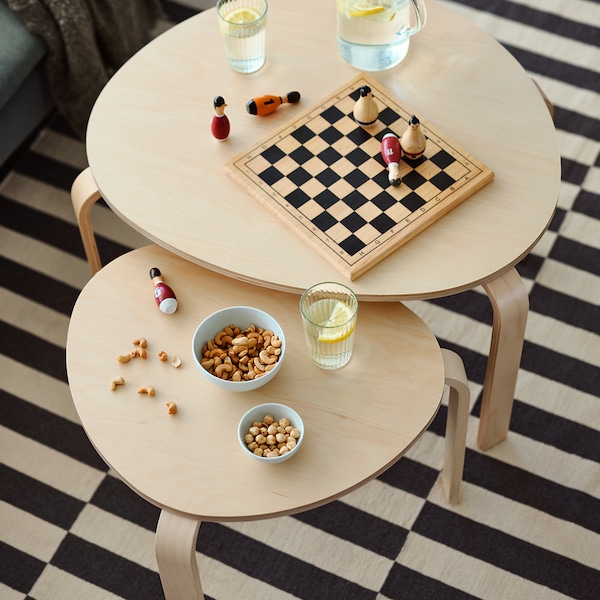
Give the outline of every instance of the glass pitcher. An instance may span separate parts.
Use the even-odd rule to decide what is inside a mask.
[[[405,57],[409,49],[410,37],[418,32],[426,23],[426,8],[423,0],[337,0],[337,24],[338,46],[341,56],[350,64],[358,69],[366,71],[378,71],[391,68],[399,64]],[[411,4],[415,17],[411,20]]]

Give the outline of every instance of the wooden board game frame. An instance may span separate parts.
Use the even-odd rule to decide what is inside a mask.
[[[307,240],[346,277],[353,280],[388,256],[492,180],[494,173],[447,136],[389,93],[383,86],[367,75],[361,74],[311,108],[296,116],[268,136],[226,163],[227,173],[253,196]],[[400,168],[402,183],[398,186],[389,185],[387,170],[380,151],[382,137],[389,131],[401,137],[412,114],[417,114],[428,145],[422,158],[412,162],[403,157]],[[353,120],[352,112],[361,87],[368,84],[379,109],[379,119],[371,126],[361,127]]]

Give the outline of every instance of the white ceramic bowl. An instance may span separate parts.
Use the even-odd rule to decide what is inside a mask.
[[[284,359],[286,346],[285,337],[282,329],[278,322],[269,314],[259,309],[246,306],[234,306],[219,310],[205,318],[196,329],[192,341],[192,352],[197,366],[205,378],[211,383],[217,386],[230,391],[239,392],[254,390],[266,384],[274,378],[281,368]],[[242,330],[253,324],[257,327],[272,330],[282,342],[281,347],[282,351],[273,369],[263,375],[252,380],[236,382],[222,379],[209,372],[201,366],[201,349],[209,340],[213,340],[217,334],[231,324],[240,327]]]
[[[273,464],[285,461],[289,459],[298,452],[304,438],[304,424],[299,414],[291,408],[285,405],[277,403],[265,403],[256,406],[247,411],[241,419],[238,426],[238,439],[243,449],[244,453],[256,460],[269,464]],[[276,457],[267,458],[255,454],[248,448],[244,438],[248,432],[253,422],[257,421],[262,422],[266,415],[272,415],[276,421],[282,418],[287,418],[292,426],[300,431],[300,435],[293,449],[286,453]]]

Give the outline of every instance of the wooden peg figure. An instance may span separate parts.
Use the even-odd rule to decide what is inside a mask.
[[[220,141],[224,141],[228,138],[230,131],[230,124],[228,118],[225,114],[225,108],[227,104],[222,96],[218,96],[214,98],[213,104],[215,111],[215,115],[212,117],[211,130],[213,136]]]
[[[387,166],[388,170],[388,180],[392,185],[397,186],[401,184],[401,178],[399,172],[399,165],[402,153],[398,137],[392,133],[386,133],[382,139],[381,148],[381,152],[383,159]]]
[[[408,121],[408,127],[402,135],[400,141],[403,153],[406,158],[414,160],[420,158],[424,153],[426,146],[426,138],[421,129],[420,122],[418,118],[413,114]]]
[[[248,113],[252,115],[264,116],[274,111],[283,104],[288,103],[293,104],[299,102],[300,98],[300,93],[296,91],[293,91],[284,96],[267,95],[253,98],[247,102],[246,107]]]
[[[372,94],[371,88],[366,85],[360,87],[360,95],[354,107],[354,118],[357,123],[362,126],[367,126],[371,125],[377,121],[379,114],[379,110]]]

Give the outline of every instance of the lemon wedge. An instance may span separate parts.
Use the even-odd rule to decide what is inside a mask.
[[[385,6],[374,5],[366,1],[360,2],[361,1],[355,2],[344,0],[338,0],[338,12],[348,18],[354,18],[373,15],[380,13],[386,10]]]
[[[350,307],[342,301],[337,301],[334,306],[332,311],[328,319],[324,324],[318,338],[319,342],[332,343],[336,343],[348,338],[353,332],[355,328],[355,322],[348,324],[348,321],[352,318],[353,313]]]
[[[248,7],[239,7],[227,13],[224,18],[228,22],[234,24],[244,24],[253,22],[260,18],[260,13],[256,9]]]
[[[373,15],[384,11],[386,7],[382,6],[362,5],[355,5],[352,10],[348,12],[349,17],[352,18],[367,16]]]

